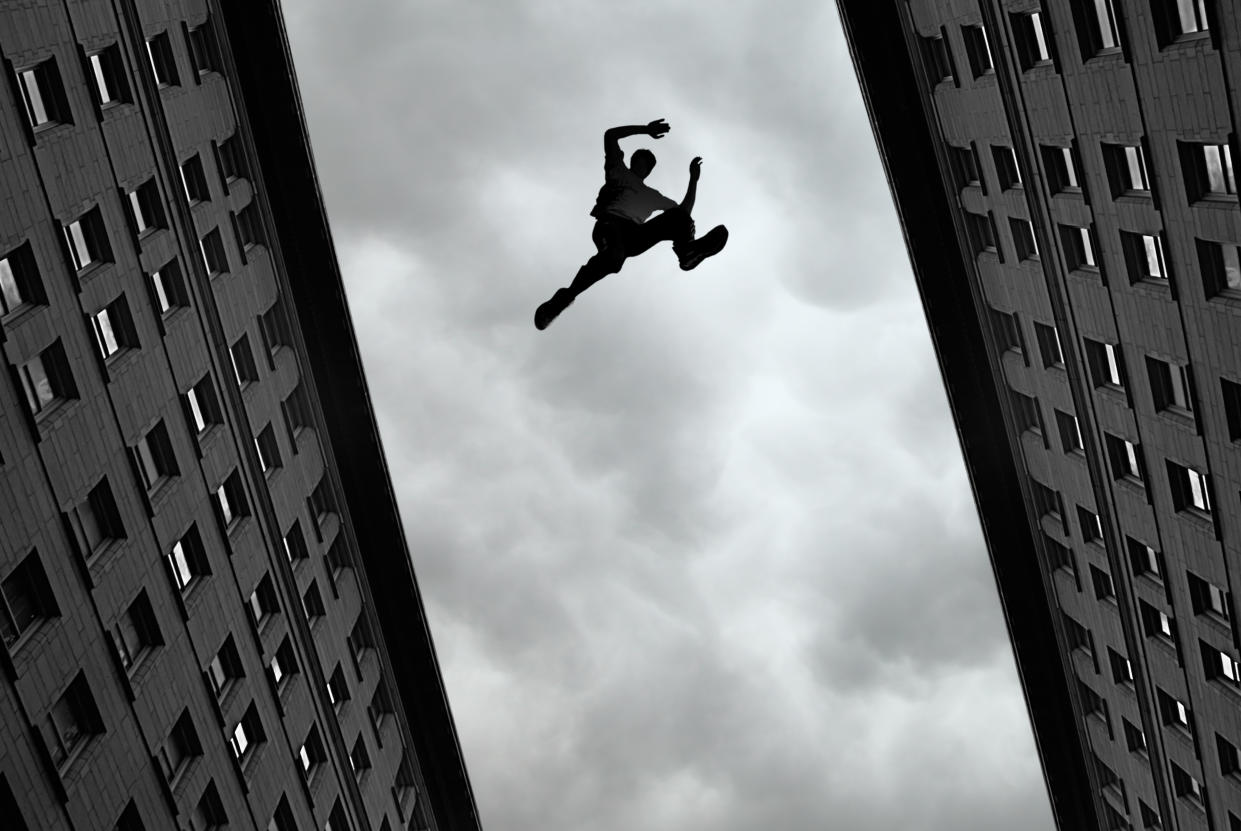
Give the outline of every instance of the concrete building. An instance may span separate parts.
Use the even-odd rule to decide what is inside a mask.
[[[1241,580],[1241,227],[1235,167],[1241,94],[1241,6],[1222,0],[837,0],[913,264],[977,502],[1056,820],[1060,829],[1241,829],[1241,702],[1236,597]]]
[[[0,333],[4,362],[0,401],[0,825],[7,829],[419,829],[473,831],[480,826],[387,472],[317,183],[282,19],[276,0],[31,0],[0,4]]]

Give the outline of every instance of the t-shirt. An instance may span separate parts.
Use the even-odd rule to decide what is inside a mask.
[[[678,203],[660,193],[634,174],[624,163],[623,154],[618,150],[605,150],[605,183],[601,188],[591,215],[599,219],[610,214],[642,224],[655,210],[666,210],[677,207]]]

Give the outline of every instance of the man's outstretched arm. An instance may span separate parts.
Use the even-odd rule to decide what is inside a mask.
[[[692,213],[696,196],[696,190],[697,184],[701,171],[701,157],[695,157],[690,164],[689,180],[685,196],[679,206],[687,213]]]
[[[637,125],[619,126],[608,129],[604,134],[605,155],[620,154],[619,139],[635,135],[646,134],[658,140],[671,129],[664,119],[657,119],[645,125]]]

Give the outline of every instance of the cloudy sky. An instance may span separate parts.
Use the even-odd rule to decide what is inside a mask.
[[[1050,829],[1051,817],[975,513],[915,288],[833,3],[784,0],[573,2],[566,0],[298,0],[284,4],[317,161],[396,488],[483,822],[488,831],[739,831],[753,829]],[[685,274],[664,244],[596,286],[542,334],[532,327],[531,313],[592,254],[590,208],[602,178],[602,130],[658,118],[672,124],[665,139],[629,138],[623,148],[652,147],[660,161],[649,182],[679,200],[692,156],[705,158],[695,214],[700,230],[725,222],[732,238],[722,255]]]

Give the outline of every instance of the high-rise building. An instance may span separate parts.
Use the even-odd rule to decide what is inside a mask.
[[[393,495],[318,187],[277,0],[33,0],[0,3],[0,331],[4,368],[0,376],[0,823],[4,829],[311,829],[476,831],[480,826]]]
[[[838,0],[839,10],[906,240],[978,507],[1056,820],[1061,829],[1241,829],[1241,702],[1236,597],[1241,581],[1241,228],[1235,167],[1241,92],[1241,6],[1227,0]]]

